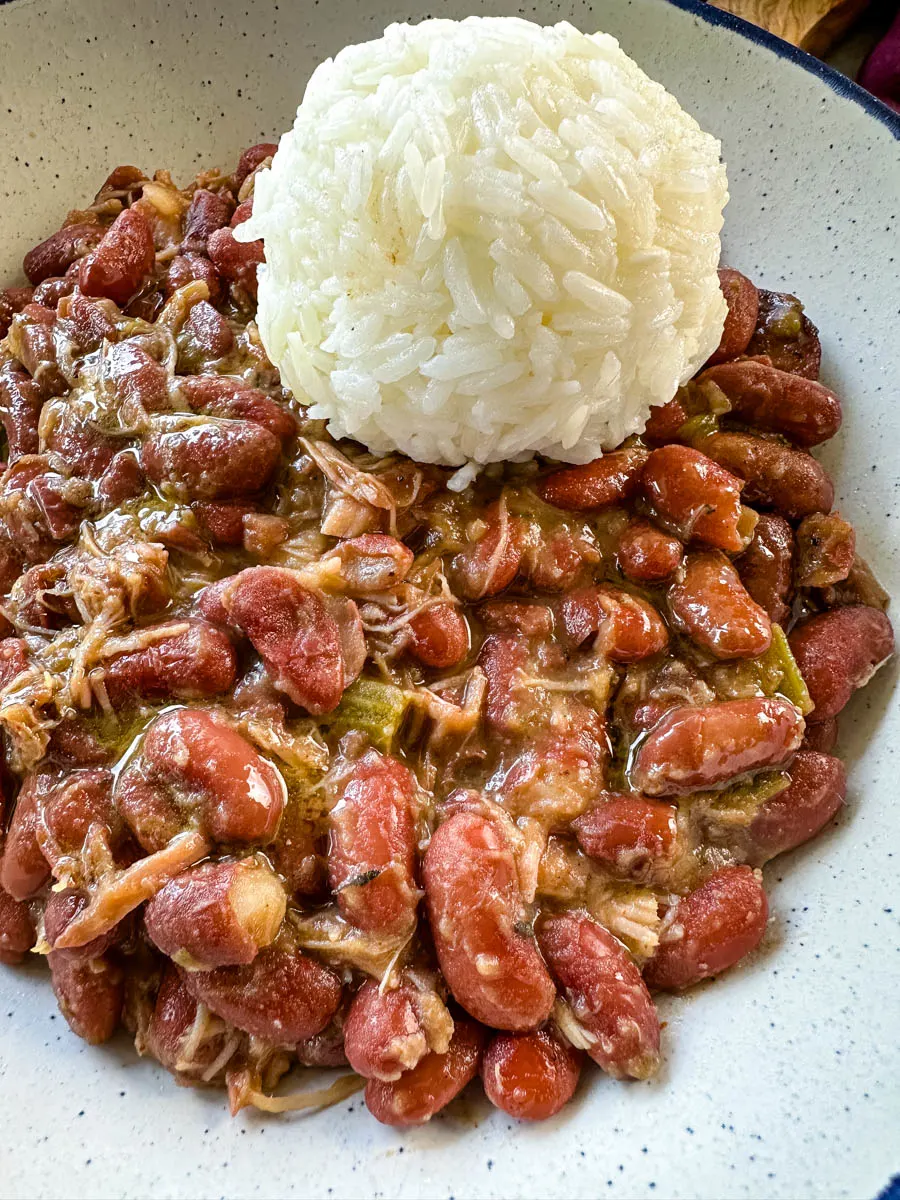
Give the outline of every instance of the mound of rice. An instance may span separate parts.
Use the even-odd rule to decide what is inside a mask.
[[[541,455],[583,463],[643,428],[652,404],[667,402],[718,345],[726,309],[716,278],[727,184],[718,146],[660,85],[650,80],[607,34],[584,35],[566,22],[547,29],[517,18],[473,18],[390,26],[381,39],[348,47],[315,70],[291,131],[283,136],[271,169],[257,177],[253,216],[239,231],[244,240],[264,237],[267,265],[260,270],[258,322],[266,349],[287,383],[336,436],[356,438],[378,454],[397,449],[420,460],[456,466]]]

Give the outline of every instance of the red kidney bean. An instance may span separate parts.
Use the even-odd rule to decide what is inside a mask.
[[[242,546],[244,537],[244,516],[249,510],[246,502],[235,503],[221,502],[195,502],[191,507],[196,517],[202,534],[213,544],[219,546]],[[227,622],[227,614],[223,618]]]
[[[238,191],[245,180],[251,174],[267,159],[273,157],[278,148],[277,143],[260,143],[243,150],[233,177],[235,190]]]
[[[784,518],[774,514],[761,514],[758,519],[750,544],[735,564],[742,583],[751,597],[767,614],[770,620],[784,626],[789,619],[793,585],[794,536],[790,526]]]
[[[262,239],[246,243],[237,241],[231,228],[224,228],[216,231],[208,238],[207,249],[209,257],[221,278],[241,286],[254,298],[258,295],[257,266],[265,261],[265,257]]]
[[[28,646],[22,639],[13,637],[0,639],[0,688],[4,688],[18,676],[29,669]]]
[[[801,751],[813,751],[829,755],[833,750],[838,739],[839,729],[837,717],[819,722],[808,723],[803,741],[801,745]]]
[[[416,837],[416,781],[408,768],[392,757],[370,749],[354,764],[330,815],[329,882],[343,917],[357,927],[375,934],[398,934],[413,928],[419,896],[415,881]]]
[[[582,850],[616,876],[643,880],[649,878],[660,861],[672,860],[675,852],[677,833],[677,809],[671,805],[629,794],[601,791],[598,797],[599,803],[571,823]]]
[[[134,452],[129,449],[115,454],[101,475],[97,485],[97,496],[103,508],[108,509],[117,507],[126,501],[142,494],[146,487],[146,479]]]
[[[523,521],[508,514],[505,508],[493,503],[484,512],[483,519],[487,527],[481,538],[453,557],[452,566],[456,589],[463,598],[473,600],[498,594],[511,584],[519,569],[527,527]]]
[[[232,352],[235,345],[234,333],[223,315],[207,301],[201,300],[194,304],[182,328],[182,335],[179,341],[181,349],[179,360],[200,365],[223,358]]]
[[[325,883],[324,855],[318,823],[303,816],[303,810],[300,804],[289,800],[286,804],[280,825],[274,841],[268,847],[266,853],[275,869],[283,878],[290,894],[304,896],[324,893]]]
[[[528,653],[526,645],[520,638],[491,633],[483,642],[478,661],[487,679],[485,706],[485,720],[488,727],[495,732],[513,735],[526,729],[527,719],[533,708],[533,702],[527,688],[519,683],[520,675],[525,671],[528,661]]]
[[[260,950],[275,941],[286,910],[286,894],[278,878],[262,858],[251,857],[242,860],[207,862],[189,869],[173,879],[147,903],[145,921],[148,936],[162,952],[181,965],[194,969],[206,969],[252,962]]]
[[[125,341],[110,348],[104,363],[106,376],[117,398],[126,406],[134,406],[146,413],[168,412],[172,408],[168,388],[169,380],[166,368],[154,359],[142,348],[131,341]]]
[[[224,189],[214,192],[207,189],[199,188],[193,194],[190,205],[185,216],[184,237],[181,248],[184,253],[203,253],[206,249],[208,237],[216,230],[227,226],[235,207],[233,195]]]
[[[161,851],[184,829],[186,816],[167,787],[147,778],[142,763],[137,761],[123,771],[116,785],[115,798],[117,807],[141,847],[149,854]]]
[[[526,542],[521,564],[522,574],[538,590],[554,592],[564,591],[574,586],[585,565],[599,561],[599,555],[595,547],[593,536],[587,528],[580,532],[574,532],[565,526],[547,531],[535,528]]]
[[[723,392],[731,404],[733,414],[741,420],[760,429],[782,434],[802,448],[812,447],[833,437],[840,428],[842,417],[841,402],[835,394],[814,380],[779,370],[767,362],[748,359],[714,366],[703,372],[699,380],[713,383]]]
[[[220,302],[222,295],[222,284],[214,265],[206,258],[193,252],[172,259],[167,272],[164,292],[168,298],[177,290],[194,281],[200,281],[206,283],[209,293],[209,300],[214,305]]]
[[[456,1018],[453,1038],[446,1053],[428,1053],[412,1070],[406,1071],[395,1081],[369,1079],[365,1091],[365,1103],[370,1113],[382,1124],[400,1127],[424,1124],[454,1099],[477,1074],[485,1035],[482,1027],[472,1021]]]
[[[880,665],[894,653],[894,634],[888,617],[878,609],[860,605],[843,607],[819,614],[796,626],[789,636],[791,650],[806,683],[815,708],[809,719],[813,722],[825,721],[838,716],[856,689],[865,685]]]
[[[254,567],[240,573],[224,595],[224,606],[231,620],[244,630],[263,660],[275,686],[316,716],[332,711],[340,701],[345,685],[345,666],[338,623],[328,611],[319,595],[303,586],[294,572],[284,568]]]
[[[125,306],[154,267],[155,253],[152,228],[146,216],[138,208],[128,208],[121,213],[105,233],[100,244],[82,259],[79,271],[79,285],[84,295],[110,298],[121,307]]]
[[[613,662],[624,663],[636,662],[661,652],[668,645],[669,635],[665,624],[653,605],[637,596],[609,585],[581,589],[566,596],[560,605],[560,618],[567,636],[575,645],[580,645],[592,636],[597,637],[600,648]]]
[[[37,840],[36,834],[45,797],[55,782],[55,775],[48,773],[26,775],[21,786],[7,831],[0,866],[0,886],[13,900],[22,901],[31,898],[39,892],[50,877],[50,868]]]
[[[5,337],[11,323],[13,316],[33,301],[34,291],[31,287],[0,289],[0,338]]]
[[[433,605],[420,611],[408,624],[410,639],[408,646],[410,653],[423,664],[435,668],[444,668],[453,666],[465,659],[468,654],[471,643],[470,631],[466,618],[452,603],[443,603]]]
[[[647,457],[647,451],[639,447],[613,451],[588,464],[564,468],[553,472],[539,481],[536,490],[543,500],[556,507],[571,511],[587,511],[621,503],[636,492]]]
[[[854,528],[837,512],[811,514],[802,521],[796,532],[798,555],[796,574],[797,587],[826,587],[847,578],[854,564],[856,540]]]
[[[429,920],[441,970],[455,999],[476,1019],[500,1029],[518,1031],[536,1028],[548,1017],[556,991],[541,959],[525,914],[514,857],[499,826],[473,813],[458,812],[435,831],[424,859],[424,881]]]
[[[52,983],[61,1011],[73,1032],[91,1044],[100,1044],[109,1040],[118,1026],[122,1009],[124,989],[122,970],[104,958],[84,960],[58,952],[50,952],[48,956]]]
[[[0,887],[0,964],[15,965],[22,962],[35,944],[36,938],[34,925],[28,905],[14,899]]]
[[[69,768],[78,767],[100,766],[109,762],[112,756],[110,750],[100,742],[92,731],[78,718],[64,718],[51,732],[46,756]]]
[[[215,500],[253,494],[266,486],[278,465],[281,447],[277,437],[255,422],[212,420],[183,429],[153,434],[141,446],[141,464],[147,476],[165,492],[184,500]]]
[[[768,914],[768,905],[764,890],[753,871],[748,866],[728,866],[715,871],[703,885],[678,901],[666,916],[666,922],[656,952],[644,968],[644,979],[649,986],[666,990],[687,988],[706,978],[722,973],[756,948],[764,935]]]
[[[249,554],[264,558],[270,557],[290,536],[290,523],[285,519],[269,513],[246,512],[243,517],[242,523],[243,531],[243,548]],[[366,655],[363,650],[363,662]]]
[[[92,828],[104,830],[111,849],[116,850],[122,846],[125,833],[123,822],[112,801],[113,774],[108,770],[90,768],[71,771],[45,796],[43,803],[43,819],[38,832],[38,841],[47,860],[54,870],[63,859],[80,853]]]
[[[514,815],[535,818],[548,827],[564,826],[580,815],[596,796],[608,755],[601,717],[591,713],[600,728],[575,730],[536,738],[533,747],[520,752],[503,780],[501,790],[504,807]]]
[[[57,949],[56,943],[66,929],[80,912],[87,907],[88,898],[85,892],[69,888],[62,891],[50,893],[43,914],[45,939],[57,957],[84,960],[99,959],[118,941],[119,927],[115,926],[87,943],[73,948]]]
[[[668,597],[671,614],[678,627],[689,635],[692,640],[720,659],[757,658],[771,646],[772,634],[771,621],[766,613],[752,598],[744,587],[736,569],[726,557],[718,551],[688,553],[679,578],[669,590]]]
[[[706,454],[729,471],[746,481],[743,494],[745,501],[751,505],[774,509],[790,520],[799,520],[812,513],[830,511],[834,498],[833,484],[824,469],[811,455],[753,435],[733,433],[717,433],[704,440],[703,447]]]
[[[671,525],[683,542],[696,539],[718,549],[734,553],[743,549],[746,543],[739,526],[742,514],[741,501],[741,480],[724,470],[704,454],[688,446],[668,445],[652,451],[642,475],[645,496],[661,519]]]
[[[735,358],[744,353],[753,335],[756,326],[759,306],[759,294],[755,286],[746,276],[731,268],[720,268],[718,272],[720,287],[727,302],[727,312],[722,336],[718,347],[708,361],[710,365]]]
[[[414,554],[401,541],[387,534],[372,533],[342,541],[329,552],[329,558],[333,557],[339,560],[341,581],[351,591],[363,593],[384,591],[403,581],[413,564]]]
[[[104,340],[115,342],[118,337],[118,330],[115,322],[116,308],[108,301],[93,301],[76,292],[67,296],[64,303],[58,307],[58,321],[78,350],[87,353],[98,349]]]
[[[515,601],[490,601],[478,610],[478,614],[486,629],[491,632],[510,633],[520,633],[526,637],[550,638],[554,628],[554,617],[551,609],[543,604],[523,603]]]
[[[72,294],[77,286],[77,278],[78,266],[77,261],[62,277],[49,277],[35,287],[33,297],[34,302],[55,310],[61,299]]]
[[[481,1074],[485,1092],[491,1103],[512,1117],[522,1120],[545,1120],[559,1112],[571,1098],[577,1086],[581,1071],[582,1055],[549,1028],[527,1033],[495,1035],[486,1048],[482,1061]]]
[[[354,997],[344,1023],[344,1052],[352,1069],[365,1078],[389,1081],[399,1079],[404,1072],[414,1069],[430,1051],[446,1054],[453,1031],[453,1021],[436,992],[421,989],[404,977],[398,986],[384,990],[374,981],[366,981]]]
[[[62,476],[54,472],[47,472],[30,481],[25,490],[26,496],[35,503],[38,514],[38,523],[54,541],[63,541],[72,537],[79,529],[82,517],[83,509],[88,501],[88,497],[83,497],[81,507],[76,507],[66,499],[66,494],[73,494],[67,480]]]
[[[616,1078],[646,1079],[655,1074],[659,1066],[659,1021],[655,1008],[639,971],[619,941],[585,913],[570,912],[550,917],[541,922],[538,933],[540,948],[554,975],[562,986],[567,1002],[590,1042],[587,1053],[607,1073]]]
[[[36,285],[52,276],[63,276],[71,265],[96,247],[103,238],[105,231],[99,224],[77,223],[62,228],[28,252],[23,262],[23,268],[31,283]]]
[[[242,736],[203,710],[177,709],[155,719],[147,729],[141,755],[148,779],[186,794],[201,812],[204,828],[218,842],[268,842],[273,838],[282,814],[286,792],[282,779],[271,763],[261,757]]]
[[[146,175],[141,169],[129,164],[122,164],[113,169],[96,195],[94,200],[95,204],[112,196],[124,192],[130,201],[148,180]]]
[[[802,750],[794,758],[789,771],[791,781],[788,788],[765,801],[757,811],[747,831],[747,839],[750,850],[747,858],[755,865],[761,865],[777,855],[793,849],[815,836],[834,816],[844,802],[846,791],[846,770],[841,760],[828,754]]]
[[[123,445],[122,438],[113,438],[105,433],[84,413],[73,407],[66,406],[54,414],[54,419],[44,436],[47,450],[62,460],[68,473],[82,479],[98,480],[110,464],[116,452]]]
[[[635,519],[630,521],[619,539],[617,550],[618,565],[626,578],[639,583],[651,583],[660,582],[670,578],[681,562],[684,548],[680,541],[659,529],[650,522],[643,519]]]
[[[337,975],[297,949],[276,944],[261,950],[251,964],[218,967],[214,971],[185,971],[181,978],[193,996],[235,1027],[275,1045],[289,1045],[313,1036],[322,1031],[337,1011],[341,997],[341,983]]]
[[[215,417],[251,421],[263,426],[280,439],[288,439],[297,433],[297,420],[285,406],[258,389],[249,387],[239,379],[215,375],[200,375],[179,378],[179,387],[191,410]]]
[[[238,204],[230,220],[229,224],[231,228],[235,228],[249,219],[252,214],[253,200],[252,196]]]
[[[189,1061],[182,1056],[187,1047],[188,1037],[196,1021],[198,1004],[185,985],[178,970],[169,965],[164,972],[147,1032],[148,1049],[160,1063],[178,1076],[199,1080],[216,1061],[225,1046],[227,1031],[218,1032],[214,1036],[205,1038],[193,1050]]]
[[[748,354],[768,357],[776,368],[814,380],[818,378],[821,360],[821,348],[816,328],[804,313],[802,304],[792,295],[759,290],[759,307],[756,329],[747,349]]]
[[[6,361],[0,368],[0,416],[6,435],[8,447],[8,462],[12,462],[25,455],[37,454],[39,447],[38,426],[43,400],[40,388],[30,376]]]
[[[68,390],[68,385],[59,368],[54,330],[56,325],[56,317],[53,311],[39,304],[32,303],[27,305],[13,317],[7,337],[9,348],[33,379],[44,399],[59,395]]]
[[[172,623],[172,635],[162,637],[143,649],[126,652],[110,659],[105,664],[103,681],[108,695],[114,705],[119,705],[137,697],[195,700],[224,693],[230,689],[236,677],[236,660],[234,650],[227,636],[204,621],[189,620]]]
[[[349,1065],[344,1050],[344,1038],[341,1023],[341,1014],[340,1009],[332,1021],[321,1033],[297,1043],[294,1049],[299,1063],[305,1066],[320,1068],[334,1068]]]
[[[660,719],[640,745],[631,764],[630,779],[632,786],[650,796],[675,796],[710,787],[742,774],[787,761],[799,746],[804,731],[804,722],[800,711],[788,701],[775,697],[723,702],[704,707],[681,707],[670,710]]]
[[[688,419],[688,412],[677,396],[665,404],[653,406],[649,416],[642,436],[644,441],[653,446],[665,444],[673,440]]]

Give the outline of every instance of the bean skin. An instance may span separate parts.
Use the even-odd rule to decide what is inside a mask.
[[[749,866],[732,866],[719,869],[699,888],[679,900],[666,917],[667,926],[661,935],[657,950],[643,971],[647,986],[664,990],[676,990],[689,987],[708,977],[722,973],[756,948],[764,935],[768,914],[767,898],[761,884]]]
[[[254,171],[267,159],[274,156],[278,148],[276,143],[259,143],[244,150],[240,157],[233,179],[235,191],[239,191],[242,185],[249,175]]]
[[[608,1074],[619,1079],[646,1079],[655,1074],[659,1066],[659,1019],[640,973],[619,941],[585,913],[569,912],[542,920],[538,934],[541,950],[552,972],[562,986],[568,1004],[590,1040],[588,1055]]]
[[[888,617],[878,609],[860,605],[840,608],[819,614],[796,626],[789,636],[790,647],[808,688],[815,707],[810,717],[811,722],[826,721],[838,716],[855,690],[865,685],[874,673],[894,652],[894,633]]]
[[[409,652],[424,665],[435,668],[444,668],[456,665],[467,656],[470,645],[470,633],[467,620],[457,608],[450,604],[437,604],[423,610],[409,622],[410,639]]]
[[[0,964],[15,965],[22,962],[35,943],[36,937],[35,930],[29,907],[26,903],[14,900],[6,891],[0,888]]]
[[[719,283],[727,304],[727,312],[720,344],[708,361],[709,365],[730,360],[744,353],[753,335],[756,326],[759,306],[759,293],[753,283],[739,271],[729,268],[720,268],[718,272]]]
[[[441,970],[455,999],[475,1018],[496,1028],[518,1031],[537,1027],[548,1017],[556,991],[538,953],[534,939],[524,924],[526,916],[513,856],[500,828],[488,820],[468,812],[457,812],[434,832],[424,860],[424,880],[428,914]]]
[[[757,658],[771,646],[772,635],[771,622],[767,614],[752,598],[744,587],[736,570],[729,560],[720,552],[694,552],[687,555],[679,578],[669,591],[669,605],[673,619],[692,639],[719,659]]]
[[[537,486],[538,494],[545,502],[569,511],[589,511],[619,503],[633,495],[639,485],[642,470],[647,460],[647,452],[640,447],[612,451],[591,463],[561,469],[544,477]]]
[[[791,781],[788,788],[765,801],[756,813],[747,831],[749,849],[748,860],[754,865],[761,865],[777,855],[793,849],[814,837],[835,815],[843,804],[846,792],[846,769],[840,759],[825,753],[801,750],[793,760],[789,772]]]
[[[365,1103],[370,1113],[382,1124],[398,1127],[422,1125],[453,1100],[477,1074],[485,1038],[483,1028],[471,1020],[456,1019],[453,1038],[445,1054],[433,1052],[425,1056],[412,1070],[405,1071],[397,1081],[368,1080],[365,1091]]]
[[[672,858],[675,851],[677,831],[677,810],[674,806],[634,795],[603,791],[598,798],[599,802],[571,824],[582,850],[612,873],[622,878],[645,879],[651,877],[655,866]]]
[[[828,440],[838,432],[842,419],[841,402],[835,394],[816,381],[778,370],[766,362],[749,359],[717,365],[703,372],[698,382],[712,382],[726,395],[737,418],[759,429],[782,434],[799,446],[807,449]]]
[[[404,1072],[412,1070],[431,1050],[446,1054],[453,1032],[453,1020],[435,992],[422,991],[404,977],[397,987],[383,989],[372,979],[364,983],[353,999],[344,1024],[344,1048],[348,1062],[363,1078],[390,1081],[399,1079]]]
[[[69,267],[98,245],[104,235],[104,228],[98,224],[77,223],[62,228],[34,248],[24,257],[23,268],[31,283],[36,285],[53,276],[63,276]]]
[[[617,558],[620,569],[627,578],[637,583],[653,583],[663,581],[671,577],[681,562],[683,553],[683,546],[677,538],[665,533],[646,519],[631,520],[618,541]]]
[[[79,271],[79,285],[84,295],[111,299],[121,307],[127,304],[143,280],[152,270],[155,260],[155,253],[152,230],[146,216],[136,208],[129,208],[122,212],[105,233],[99,245],[81,260]]]
[[[758,519],[750,545],[735,563],[740,579],[750,596],[766,613],[772,622],[785,626],[790,616],[790,603],[793,593],[794,536],[788,521],[775,514],[761,514]]]
[[[624,590],[607,585],[580,589],[567,595],[560,606],[560,619],[566,634],[574,644],[581,645],[592,635],[597,637],[602,650],[613,662],[622,663],[636,662],[661,652],[669,642],[668,630],[656,609],[647,601]]]
[[[667,445],[652,452],[644,470],[642,486],[645,496],[659,517],[670,524],[683,541],[698,540],[723,551],[738,552],[745,548],[745,540],[739,529],[741,517],[741,481],[699,451],[687,446]]]
[[[143,649],[124,653],[108,660],[104,669],[104,686],[113,704],[123,704],[138,697],[152,698],[159,697],[183,700],[195,700],[227,692],[234,682],[237,670],[235,653],[227,635],[204,621],[176,622],[171,636],[163,637]]]
[[[150,480],[176,499],[210,501],[254,494],[267,485],[280,461],[280,442],[269,430],[254,421],[211,420],[182,429],[153,434],[142,443],[140,459],[142,468]]]
[[[831,511],[834,499],[834,487],[825,470],[811,455],[749,434],[717,433],[703,441],[703,450],[711,458],[745,482],[743,499],[752,506],[773,509],[789,520],[798,521],[812,513]]]
[[[531,1033],[495,1035],[486,1048],[482,1061],[481,1074],[485,1092],[491,1103],[512,1117],[522,1120],[545,1120],[559,1112],[572,1097],[580,1077],[582,1055],[548,1027]]]
[[[95,1045],[104,1043],[110,1039],[118,1026],[123,1003],[123,979],[121,969],[104,958],[83,960],[52,951],[48,956],[52,983],[62,1014],[74,1032],[89,1043]]]
[[[495,503],[487,508],[483,518],[487,528],[481,537],[454,557],[452,569],[457,591],[464,599],[475,600],[498,594],[511,584],[517,573],[522,559],[525,525],[518,518],[510,516]]]
[[[649,796],[675,796],[714,786],[742,774],[787,761],[800,745],[804,729],[803,717],[795,706],[780,698],[758,698],[724,702],[705,707],[686,707],[671,709],[655,724],[634,755],[629,774],[632,786]]]

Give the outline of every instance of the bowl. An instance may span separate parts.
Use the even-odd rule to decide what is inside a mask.
[[[897,666],[886,668],[842,721],[842,751],[850,761],[849,801],[838,823],[812,844],[766,869],[773,915],[763,947],[745,966],[682,997],[663,1001],[665,1063],[657,1080],[622,1086],[595,1074],[562,1115],[539,1127],[520,1126],[477,1099],[464,1098],[430,1126],[402,1134],[376,1125],[358,1099],[311,1116],[229,1118],[221,1094],[176,1088],[167,1074],[122,1043],[95,1050],[68,1033],[41,967],[0,971],[0,1093],[3,1110],[0,1194],[9,1197],[327,1197],[757,1197],[876,1196],[897,1169],[900,962],[895,884],[900,810],[896,802],[900,714],[892,700]],[[746,24],[691,0],[544,0],[448,0],[440,15],[520,14],[548,24],[566,18],[586,30],[605,29],[723,143],[732,196],[726,215],[724,258],[763,285],[797,292],[822,331],[825,381],[845,399],[845,428],[824,456],[837,482],[837,503],[858,529],[861,548],[894,595],[900,595],[898,462],[900,341],[897,336],[900,167],[900,118],[820,63]],[[374,0],[205,1],[23,0],[0,10],[5,55],[0,87],[0,278],[17,278],[23,252],[92,194],[108,169],[122,161],[168,168],[188,179],[201,164],[229,166],[241,148],[289,127],[311,67],[346,42],[377,35],[389,21],[424,17],[428,7]]]

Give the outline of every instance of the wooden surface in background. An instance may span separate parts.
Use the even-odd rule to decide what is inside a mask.
[[[747,20],[765,29],[815,55],[822,56],[841,38],[851,25],[868,8],[869,0],[712,0],[715,6]]]

